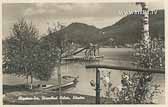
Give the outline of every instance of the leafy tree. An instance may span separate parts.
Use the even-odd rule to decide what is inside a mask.
[[[155,84],[153,80],[153,74],[148,72],[142,73],[139,72],[131,74],[127,73],[124,72],[122,76],[121,85],[122,83],[122,87],[119,91],[118,87],[111,87],[112,89],[107,91],[108,93],[107,98],[111,92],[112,93],[111,98],[112,96],[112,101],[113,103],[128,104],[149,104],[154,103],[153,100],[155,99],[152,99],[163,91],[160,90],[160,86],[159,84]],[[136,60],[135,66],[143,68],[154,69],[164,69],[165,63],[164,44],[164,40],[163,40],[160,38],[156,38],[152,39],[148,38],[149,39],[143,38],[135,47],[135,51],[134,56]]]
[[[137,61],[136,65],[140,67],[147,68],[160,69],[164,69],[165,61],[164,56],[165,58],[164,51],[164,41],[162,39],[158,38],[154,38],[153,40],[151,39],[150,38],[148,46],[147,48],[143,39],[139,44],[135,49],[136,49],[135,57]],[[137,73],[133,74],[140,79],[136,79],[136,84],[135,96],[138,102],[143,103],[153,103],[153,99],[152,99],[155,94],[159,92],[157,91],[159,87],[160,86],[156,84],[153,86],[152,82],[153,74],[151,73],[145,72],[147,73]],[[151,89],[154,88],[155,88],[152,93],[151,94]],[[134,75],[131,79],[135,79]],[[140,99],[137,99],[138,98]]]
[[[26,76],[28,83],[28,78],[30,75],[31,79],[31,86],[32,88],[33,76],[34,72],[35,74],[35,59],[37,56],[37,54],[35,54],[36,48],[36,47],[38,44],[38,32],[36,28],[32,24],[28,24],[24,19],[20,19],[17,24],[16,22],[13,26],[11,36],[5,40],[5,45],[3,64],[3,69],[4,73],[8,73],[15,74],[19,76]]]
[[[40,40],[38,44],[34,53],[35,54],[38,56],[34,58],[34,66],[33,70],[34,72],[34,76],[35,78],[40,80],[47,81],[51,78],[52,74],[57,63],[58,57],[58,50],[52,47],[54,46],[50,44],[49,41],[44,41]]]
[[[126,73],[124,72],[122,76],[121,82],[122,86],[120,90],[117,86],[112,86],[110,90],[108,92],[111,98],[110,103],[121,104],[153,104],[153,98],[157,96],[157,95],[161,93],[160,86],[151,82],[152,76],[147,77],[144,77],[144,74],[140,73],[136,73],[132,74]],[[106,100],[105,104],[107,102]]]
[[[153,76],[152,73],[147,72],[143,73],[138,72],[133,74],[127,73],[124,72],[122,75],[122,79],[121,81],[122,87],[119,91],[119,88],[114,86],[111,90],[108,90],[108,93],[111,93],[112,101],[113,103],[128,104],[150,104],[155,103],[153,98],[162,92],[160,89],[160,85],[159,84],[155,84],[153,80]],[[154,39],[149,41],[149,44],[147,48],[143,39],[135,48],[136,49],[135,53],[135,57],[137,61],[135,65],[142,68],[146,68],[151,69],[149,68],[163,69],[165,64],[164,53],[164,41],[160,39],[156,39],[156,38]]]
[[[164,68],[165,63],[164,65],[165,60],[164,57],[165,57],[164,52],[164,40],[163,40],[159,38],[155,38],[152,40],[150,40],[149,46],[147,49],[144,45],[144,41],[142,41],[138,44],[137,45],[135,48],[136,51],[134,55],[137,61],[136,64],[137,65],[141,66],[139,67],[150,68]]]
[[[60,49],[59,44],[59,38],[54,38],[59,36],[59,34],[51,32],[48,34],[51,35],[40,39],[38,37],[38,33],[36,29],[32,24],[29,24],[23,19],[17,23],[13,25],[12,33],[11,37],[10,37],[4,41],[3,42],[3,69],[4,73],[10,73],[15,74],[18,76],[26,76],[27,82],[28,85],[28,78],[31,77],[31,87],[32,89],[33,79],[34,78],[45,81],[49,80],[53,72],[56,65],[58,64],[59,60]],[[56,36],[52,36],[52,35],[56,35]]]
[[[59,94],[58,99],[59,99],[59,103],[61,103],[60,97],[61,95],[61,68],[62,58],[64,58],[72,55],[73,52],[77,49],[77,45],[76,45],[72,42],[73,41],[67,38],[68,34],[65,33],[63,29],[66,27],[59,23],[57,23],[57,25],[51,28],[51,27],[48,28],[48,32],[47,36],[46,36],[42,38],[41,39],[41,43],[40,41],[42,51],[46,51],[48,52],[42,55],[43,56],[48,56],[44,58],[41,59],[44,60],[48,60],[49,62],[47,63],[50,63],[49,66],[45,65],[51,69],[51,68],[53,69],[56,65],[58,69],[57,70],[59,90]],[[44,61],[40,61],[42,62]],[[48,59],[45,59],[46,58]]]

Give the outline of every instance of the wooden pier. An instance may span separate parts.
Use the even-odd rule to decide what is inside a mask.
[[[68,61],[98,61],[102,59],[103,58],[105,57],[103,56],[88,56],[90,57],[82,56],[72,56],[74,57],[63,58],[63,60]]]

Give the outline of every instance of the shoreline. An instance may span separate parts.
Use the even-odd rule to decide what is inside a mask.
[[[36,92],[38,91],[33,92],[33,90],[31,91],[24,91],[20,92],[18,91],[7,93],[4,95],[3,100],[3,104],[6,105],[14,105],[12,104],[21,105],[36,105],[43,104],[47,105],[54,104],[59,104],[58,101],[57,96],[58,98],[58,92],[53,92],[49,91],[45,92],[44,91]],[[83,95],[79,94],[67,93],[62,93],[61,100],[62,98],[62,103],[65,104],[95,104],[95,96]],[[103,97],[102,101],[104,99]]]

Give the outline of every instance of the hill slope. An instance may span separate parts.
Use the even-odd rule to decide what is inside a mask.
[[[111,40],[114,40],[115,44],[117,45],[132,44],[138,42],[141,38],[142,20],[142,16],[140,15],[135,15],[131,14],[133,15],[129,15],[123,18],[114,24],[115,25],[104,27],[106,28],[99,29],[94,26],[86,25],[88,24],[78,23],[73,23],[61,30],[63,33],[68,39],[69,40],[81,45],[86,45],[90,43],[97,43],[101,45],[111,45]],[[164,40],[164,11],[162,10],[158,10],[157,14],[149,16],[150,30],[150,36],[155,37],[162,37]]]
[[[93,43],[97,43],[97,41],[101,40],[101,36],[102,36],[100,29],[96,28],[96,27],[81,23],[73,23],[71,24],[64,29],[63,29],[68,38],[72,41],[79,44],[83,45],[87,44],[91,42]]]
[[[129,43],[135,43],[139,40],[141,39],[142,20],[142,16],[140,15],[135,15],[131,14],[133,15],[129,15],[123,18],[119,21],[113,25],[111,26],[106,27],[100,30],[104,32],[106,37],[112,38],[116,39],[114,40],[120,44]],[[162,36],[160,37],[164,38],[164,11],[162,10],[158,10],[156,15],[150,15],[149,18],[150,35],[153,39],[153,37],[157,37]]]

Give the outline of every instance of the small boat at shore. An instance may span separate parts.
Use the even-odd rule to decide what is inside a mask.
[[[78,82],[78,80],[79,76],[75,77],[71,76],[63,76],[62,79],[61,89],[64,90],[70,88],[75,87]],[[35,89],[40,90],[45,90],[54,91],[59,90],[59,86],[57,82],[57,84],[55,84],[48,82],[49,83],[45,82],[44,83],[38,84],[37,83],[37,88]]]

